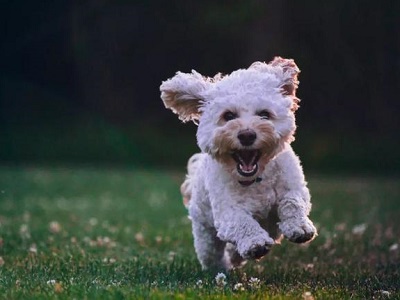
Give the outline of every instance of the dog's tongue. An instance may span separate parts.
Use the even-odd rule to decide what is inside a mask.
[[[253,170],[257,154],[257,151],[249,150],[241,150],[243,151],[238,151],[239,160],[240,160],[241,169],[246,172],[249,172]]]
[[[258,170],[258,160],[260,156],[261,155],[259,150],[249,150],[245,149],[247,150],[238,150],[234,152],[233,152],[232,156],[235,161],[236,161],[237,165],[237,170],[241,176],[243,176],[247,177],[252,176],[256,174]]]

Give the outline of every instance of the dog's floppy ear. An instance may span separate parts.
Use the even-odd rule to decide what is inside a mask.
[[[201,74],[193,70],[192,73],[187,73],[177,72],[174,77],[162,83],[160,87],[161,97],[166,108],[170,109],[178,115],[179,119],[184,122],[191,121],[197,121],[200,117],[200,107],[204,101],[202,94],[211,83],[204,78]]]
[[[298,75],[300,72],[300,70],[296,64],[293,59],[287,59],[280,57],[276,57],[268,64],[274,67],[281,67],[283,71],[282,85],[281,86],[282,94],[292,96],[293,100],[293,104],[292,109],[293,111],[297,110],[299,106],[298,103],[300,101],[296,96],[296,92],[299,83],[298,79]]]

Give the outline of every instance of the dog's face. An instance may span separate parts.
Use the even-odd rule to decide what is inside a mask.
[[[236,71],[225,77],[204,78],[198,73],[187,74],[179,73],[173,78],[161,84],[162,98],[166,106],[176,112],[183,121],[192,120],[200,122],[197,133],[198,144],[202,151],[210,154],[242,183],[251,182],[263,171],[266,164],[284,148],[285,143],[290,143],[293,139],[293,135],[296,127],[294,113],[298,106],[298,100],[295,93],[298,84],[297,77],[299,70],[293,61],[280,58],[276,58],[270,64],[255,63],[249,68]]]
[[[284,144],[292,140],[295,127],[294,113],[289,108],[275,103],[282,104],[283,100],[278,90],[270,93],[268,101],[259,98],[255,95],[245,93],[233,96],[228,99],[215,99],[205,106],[201,115],[197,135],[198,144],[203,151],[210,154],[227,169],[236,176],[245,181],[253,180],[264,170],[264,166],[277,154],[284,148]]]

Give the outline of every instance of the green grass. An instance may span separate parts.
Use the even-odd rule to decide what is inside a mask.
[[[400,299],[400,188],[398,178],[308,176],[313,198],[312,218],[319,228],[319,237],[309,245],[301,246],[284,241],[281,246],[276,246],[266,258],[257,264],[250,263],[243,269],[227,274],[226,285],[217,286],[214,273],[201,271],[193,249],[190,224],[179,194],[179,185],[184,174],[166,171],[81,168],[0,167],[0,299],[44,299],[48,298],[71,299],[257,299]]]

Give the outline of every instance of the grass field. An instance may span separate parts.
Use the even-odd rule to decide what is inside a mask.
[[[284,241],[280,246],[276,246],[266,258],[257,264],[250,263],[244,268],[227,275],[217,282],[215,273],[201,271],[193,249],[190,224],[179,195],[179,185],[184,174],[166,171],[144,170],[127,170],[104,168],[68,168],[8,167],[2,166],[0,173],[0,299],[44,299],[48,298],[69,299],[297,299],[400,299],[400,178],[309,176],[309,183],[313,198],[312,218],[317,224],[319,235],[315,241],[304,247]]]

